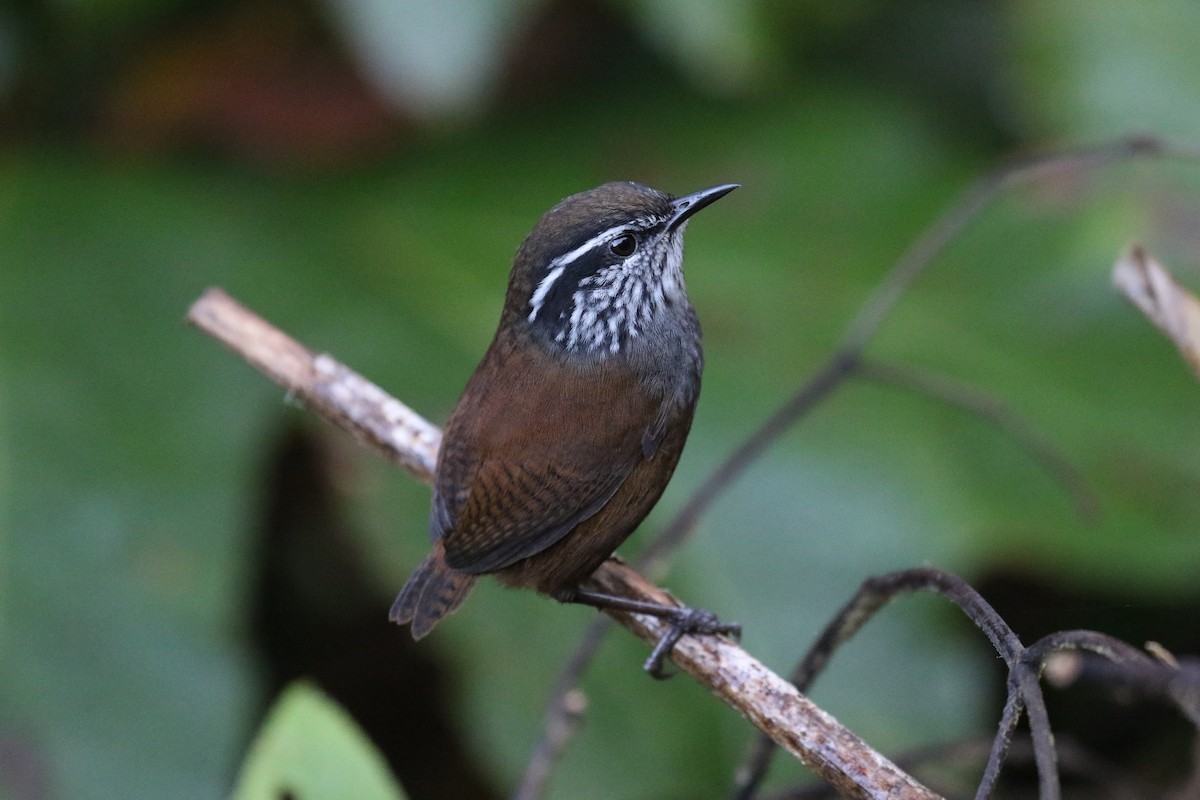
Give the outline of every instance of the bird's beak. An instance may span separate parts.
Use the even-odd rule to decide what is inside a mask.
[[[676,230],[694,214],[739,187],[739,184],[723,184],[696,192],[676,199],[672,203],[674,212],[667,225],[667,231]]]

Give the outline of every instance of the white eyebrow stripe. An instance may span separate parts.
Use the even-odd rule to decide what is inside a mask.
[[[551,261],[551,266],[560,266],[564,267],[577,260],[580,256],[608,238],[632,229],[634,227],[625,223],[606,230],[572,250]]]
[[[550,262],[551,269],[538,285],[530,300],[532,308],[528,318],[530,322],[535,320],[546,297],[556,281],[560,278],[566,267],[600,243],[611,237],[623,232],[634,229],[632,225],[624,224],[610,228],[585,242],[576,248],[562,255]]]

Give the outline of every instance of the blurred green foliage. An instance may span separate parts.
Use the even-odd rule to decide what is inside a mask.
[[[390,776],[385,762],[352,720],[334,702],[310,685],[301,683],[290,686],[277,700],[252,745],[232,796],[234,800],[277,800],[281,797],[306,797],[354,800],[402,800],[403,795]]]
[[[0,754],[17,753],[22,769],[0,774],[0,798],[208,798],[226,795],[263,704],[245,627],[266,448],[294,410],[268,382],[182,324],[184,311],[206,286],[218,284],[311,347],[330,352],[441,423],[495,327],[511,253],[539,214],[564,195],[610,179],[633,178],[675,193],[734,179],[745,186],[688,230],[687,280],[706,330],[708,369],[694,433],[673,486],[645,528],[656,530],[706,474],[817,365],[889,262],[1001,153],[1145,130],[1188,136],[1196,131],[1200,12],[1193,3],[1032,3],[920,3],[910,13],[868,4],[707,3],[692,14],[647,2],[610,5],[645,41],[620,47],[625,67],[532,97],[494,92],[496,64],[479,65],[476,118],[449,130],[428,124],[382,153],[338,167],[277,169],[239,153],[131,152],[97,144],[96,129],[20,116],[60,107],[62,92],[19,83],[36,64],[18,62],[9,117],[23,131],[0,154]],[[746,623],[746,647],[783,672],[865,574],[927,562],[969,574],[997,562],[1159,603],[1193,595],[1200,554],[1200,429],[1196,385],[1167,343],[1109,288],[1108,270],[1120,247],[1140,239],[1191,286],[1200,286],[1200,165],[1143,159],[1009,193],[967,230],[909,293],[871,346],[870,355],[956,377],[996,395],[1055,443],[1101,499],[1102,517],[1092,525],[1075,518],[1065,493],[1010,439],[980,419],[895,389],[853,382],[785,438],[718,502],[667,581],[681,597]],[[586,729],[555,776],[554,797],[718,797],[749,733],[743,722],[684,680],[652,685],[638,670],[645,648],[617,632],[585,683],[591,704]],[[944,631],[946,615],[934,601],[911,601],[890,612],[837,660],[814,696],[878,747],[895,748],[994,727],[984,656]],[[458,713],[474,750],[505,787],[513,785],[538,734],[542,701],[589,613],[487,585],[426,643],[456,663]],[[346,489],[380,593],[394,592],[425,549],[426,491],[365,454]],[[74,77],[112,43],[159,35],[148,22],[177,3],[68,3],[41,14],[71,20]],[[544,7],[494,1],[509,40]],[[963,88],[956,59],[974,49],[982,79]]]

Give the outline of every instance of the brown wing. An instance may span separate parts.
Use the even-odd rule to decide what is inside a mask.
[[[657,417],[659,403],[641,392],[632,373],[616,367],[597,367],[583,372],[565,367],[528,347],[515,352],[507,340],[497,339],[472,378],[446,429],[438,469],[430,534],[443,540],[447,563],[456,570],[475,574],[496,571],[548,548],[603,507],[643,458],[647,424]]]

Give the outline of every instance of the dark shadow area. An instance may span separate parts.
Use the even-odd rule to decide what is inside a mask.
[[[303,422],[287,425],[266,460],[259,553],[252,585],[251,633],[266,676],[265,708],[291,680],[310,679],[345,708],[382,752],[412,800],[447,798],[492,798],[501,796],[473,760],[454,719],[451,701],[454,679],[438,656],[436,646],[415,647],[406,632],[387,622],[387,610],[393,598],[382,596],[370,586],[361,561],[362,556],[342,513],[331,461],[316,435]]]
[[[1126,786],[1137,786],[1144,796],[1163,796],[1183,785],[1192,771],[1196,732],[1180,712],[1163,701],[1116,687],[1105,678],[1101,659],[1096,659],[1096,670],[1084,670],[1076,684],[1061,690],[1044,680],[1046,701],[1055,738],[1116,777]],[[1028,571],[997,567],[973,583],[1027,644],[1055,631],[1071,629],[1098,630],[1139,647],[1152,638],[1173,653],[1186,654],[1200,651],[1200,598],[1172,603],[1141,597],[1102,593],[1064,584]],[[1071,769],[1062,770],[1064,796],[1096,796],[1095,774],[1085,782],[1073,780]],[[1006,770],[1002,782],[1010,787],[1027,782],[1030,792],[1037,786],[1032,763],[1025,770],[1016,762]],[[1003,702],[1004,677],[998,668],[994,688],[997,706]]]

